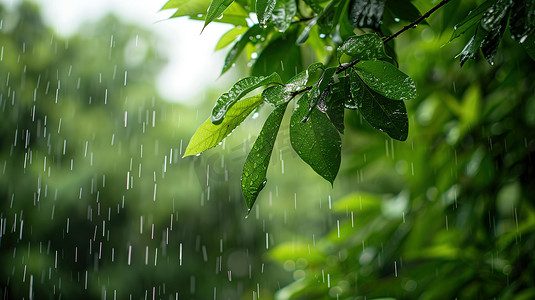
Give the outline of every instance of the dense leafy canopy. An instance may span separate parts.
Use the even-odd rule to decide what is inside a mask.
[[[251,59],[254,82],[243,84],[248,78],[238,82],[233,88],[218,99],[212,114],[212,121],[215,125],[222,120],[227,109],[249,92],[261,86],[277,84],[266,88],[262,94],[263,101],[276,107],[285,106],[293,99],[298,99],[290,123],[291,144],[300,157],[320,175],[332,183],[336,177],[340,162],[340,140],[337,131],[343,133],[343,109],[357,109],[370,125],[397,140],[404,141],[408,136],[409,123],[404,101],[417,98],[416,85],[412,79],[397,68],[396,54],[391,40],[406,30],[421,23],[426,25],[425,18],[450,1],[443,0],[422,16],[418,10],[410,1],[362,0],[301,1],[289,0],[266,0],[246,1],[212,0],[205,18],[205,26],[215,20],[236,26],[221,38],[218,49],[230,43],[231,37],[236,39],[227,56],[221,73],[228,71],[243,51],[248,47],[259,54]],[[479,49],[491,65],[507,26],[510,30],[512,37],[525,46],[528,53],[533,54],[533,33],[535,26],[534,1],[487,0],[470,12],[466,18],[456,25],[450,41],[466,33],[474,34],[460,54],[461,66],[468,59],[474,59]],[[272,152],[265,149],[273,146],[272,138],[265,139],[262,133],[255,145],[255,151],[262,149],[264,156],[259,156],[259,162],[267,168],[265,156]],[[163,9],[177,8],[178,16],[188,16],[193,19],[198,18],[198,12],[188,15],[183,7],[190,1],[170,0]],[[243,21],[248,18],[246,13],[241,19],[230,18],[237,9],[229,10],[233,6],[238,7],[243,11],[256,15],[258,23],[249,21],[249,29],[243,29]],[[250,209],[261,188],[256,182],[254,192],[243,191]],[[402,20],[413,22],[389,37],[389,27]],[[198,149],[197,153],[207,149],[208,145],[200,145],[195,134],[188,147]],[[305,61],[303,51],[313,51],[319,64]],[[280,80],[259,79],[270,74]],[[245,181],[248,181],[250,170],[244,171]],[[315,72],[318,67],[323,72]]]

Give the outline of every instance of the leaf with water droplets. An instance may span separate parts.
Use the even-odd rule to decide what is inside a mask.
[[[355,27],[362,28],[366,28],[379,29],[382,23],[382,18],[385,4],[385,0],[355,0],[350,4],[349,15],[349,19],[351,24]]]
[[[463,66],[465,62],[469,59],[474,59],[478,50],[479,50],[481,43],[488,33],[482,28],[478,26],[473,36],[472,37],[463,49],[459,55],[460,57],[460,63],[461,67]]]
[[[486,10],[481,19],[480,26],[484,29],[492,33],[493,31],[498,30],[499,32],[501,25],[502,21],[506,15],[508,15],[510,3],[510,0],[498,0],[496,3]]]
[[[359,111],[367,122],[376,129],[386,132],[389,136],[397,140],[403,141],[407,139],[408,133],[408,119],[406,109],[403,101],[393,101],[377,93],[372,88],[368,87],[356,71],[351,68],[350,75],[350,84],[351,96]]]
[[[522,43],[525,41],[530,34],[533,35],[535,34],[535,1],[531,0],[527,1],[514,1],[511,10],[511,15],[510,19],[509,28],[512,37],[519,42]]]
[[[243,169],[241,181],[242,192],[245,198],[249,210],[251,209],[257,198],[260,192],[264,187],[267,181],[266,176],[272,152],[277,135],[288,103],[283,103],[274,110],[267,119],[251,150],[246,159]]]
[[[258,20],[261,26],[265,26],[266,22],[270,19],[272,13],[275,6],[276,0],[256,0],[256,4],[255,7]]]
[[[195,20],[205,20],[207,9],[210,6],[211,0],[169,0],[162,8],[162,10],[171,9],[177,9],[175,13],[170,18],[182,17],[186,16]],[[248,17],[248,13],[239,5],[232,3],[225,11],[224,15],[220,18],[217,18],[212,21],[244,26],[247,26],[246,18]]]
[[[295,16],[297,12],[297,5],[295,0],[277,0],[274,8],[271,15],[271,22],[276,30],[283,32],[287,30]]]
[[[273,84],[282,84],[281,79],[277,73],[274,73],[267,77],[257,77],[253,76],[242,79],[235,83],[231,89],[227,92],[221,95],[217,101],[212,111],[211,119],[212,123],[216,124],[220,123],[224,119],[228,109],[230,109],[236,102],[247,94],[255,89],[266,85]]]
[[[203,29],[211,22],[215,19],[222,15],[225,10],[235,1],[233,0],[212,0],[212,1],[209,6],[205,17],[205,22],[203,28]]]
[[[319,14],[311,20],[303,30],[297,39],[296,43],[299,45],[303,44],[308,38],[311,29],[316,25],[319,25],[321,33],[325,35],[329,34],[332,30],[334,25],[333,21],[337,19],[336,18],[338,4],[341,0],[331,0]]]
[[[387,0],[385,6],[389,10],[393,17],[398,18],[399,20],[403,20],[408,22],[412,22],[421,16],[419,10],[414,6],[410,0]],[[428,24],[424,19],[420,24]]]
[[[316,108],[309,113],[310,100],[308,94],[304,94],[299,100],[295,110],[292,115],[290,123],[290,135],[291,143],[293,148],[305,163],[311,166],[313,170],[332,184],[339,170],[341,157],[341,141],[339,133],[327,116]],[[308,114],[309,116],[307,120],[303,122]]]
[[[501,38],[503,35],[507,23],[507,19],[503,19],[501,24],[493,30],[485,37],[481,43],[481,50],[488,63],[492,65],[494,64],[493,60],[498,48]]]
[[[277,85],[266,88],[262,93],[263,99],[266,102],[277,106],[292,99],[293,93],[298,91],[304,88],[309,80],[309,76],[315,73],[318,69],[323,68],[323,64],[318,62],[311,65],[306,70],[299,73],[293,77],[284,85]]]
[[[262,28],[257,24],[255,24],[244,33],[241,37],[232,47],[227,54],[221,74],[221,75],[230,69],[247,44],[256,38],[256,36],[262,34]]]
[[[340,133],[344,134],[344,104],[347,98],[349,98],[350,93],[347,84],[342,83],[337,85],[333,84],[331,87],[331,92],[327,100],[327,114],[332,123],[337,129]],[[341,81],[346,81],[347,77],[342,77]]]
[[[454,31],[451,36],[449,42],[460,36],[472,28],[472,27],[478,25],[483,15],[497,0],[488,0],[477,7],[477,8],[470,12],[466,18],[454,27]]]
[[[256,95],[239,101],[228,110],[225,119],[217,125],[212,123],[210,119],[206,120],[196,131],[192,137],[187,147],[183,156],[184,157],[198,154],[208,149],[215,147],[237,127],[256,107],[262,103],[262,99],[260,95]]]
[[[417,96],[415,84],[411,78],[389,63],[382,61],[361,61],[354,67],[355,71],[359,74],[363,81],[374,91],[389,99],[396,100],[404,100],[415,99]]]
[[[376,34],[364,34],[359,36],[353,36],[347,39],[342,46],[338,47],[338,55],[339,59],[343,54],[349,55],[352,59],[367,60],[375,60],[379,59],[388,58],[387,54],[385,52],[384,45],[380,37]]]

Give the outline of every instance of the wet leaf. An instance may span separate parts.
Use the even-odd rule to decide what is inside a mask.
[[[412,22],[421,16],[419,10],[413,5],[411,1],[407,0],[386,0],[386,7],[389,9],[393,16],[400,19],[408,22]],[[419,24],[428,24],[425,20]]]
[[[237,127],[256,107],[262,103],[262,99],[260,95],[250,97],[237,102],[237,103],[228,109],[225,119],[217,125],[212,123],[210,119],[206,120],[196,131],[192,137],[187,147],[183,156],[184,157],[198,154],[208,149],[215,147]]]
[[[242,79],[233,85],[233,87],[227,92],[221,95],[217,101],[212,111],[211,120],[212,123],[217,124],[223,121],[227,112],[237,101],[243,97],[248,93],[259,87],[271,84],[282,84],[281,79],[277,73],[274,73],[267,77],[257,77],[253,76]]]
[[[270,18],[276,2],[275,0],[256,0],[256,4],[255,7],[257,16],[259,23],[261,26],[265,26],[265,25]]]
[[[332,123],[340,133],[344,134],[344,103],[347,97],[349,99],[349,90],[345,88],[349,86],[343,84],[339,85],[332,85],[331,92],[326,104],[327,106],[327,114]]]
[[[406,140],[408,135],[408,119],[406,109],[403,101],[393,101],[377,93],[365,84],[364,82],[353,68],[350,72],[350,82],[351,95],[359,111],[367,122],[373,127],[388,134],[392,138],[402,141]]]
[[[296,74],[296,70],[303,70],[302,63],[301,51],[295,44],[297,34],[297,30],[288,30],[286,33],[270,43],[260,54],[253,66],[251,73],[257,76],[274,72],[278,73],[285,82]]]
[[[532,34],[528,36],[522,44],[525,50],[532,59],[535,60],[535,33],[532,33]]]
[[[374,34],[364,34],[359,36],[353,36],[346,40],[343,45],[338,48],[338,54],[339,58],[344,54],[351,56],[353,59],[366,60],[374,60],[379,59],[388,58],[385,52],[384,45],[381,39],[378,35]]]
[[[320,12],[324,9],[318,3],[318,1],[314,0],[304,0],[305,3],[317,14],[322,13]]]
[[[496,53],[502,37],[505,31],[507,20],[508,19],[504,18],[499,26],[494,29],[485,37],[481,43],[481,48],[483,55],[489,63],[489,64],[493,65],[494,64],[493,60]]]
[[[483,15],[497,0],[487,0],[472,11],[469,14],[463,21],[454,26],[454,31],[450,37],[450,41],[451,41],[463,34],[474,26],[476,26],[480,21]]]
[[[212,0],[209,7],[205,17],[205,22],[203,28],[203,29],[211,22],[215,19],[222,15],[225,10],[235,1],[233,0]]]
[[[309,114],[309,104],[310,100],[307,94],[304,94],[299,100],[291,118],[290,131],[291,145],[304,162],[311,166],[313,170],[332,184],[339,170],[341,157],[341,139],[336,129],[326,115],[317,109],[313,109],[309,116],[307,121],[303,123],[303,119]]]
[[[272,12],[271,18],[271,22],[276,30],[283,32],[287,30],[295,16],[297,12],[297,6],[295,0],[278,0]]]
[[[227,54],[221,74],[223,74],[231,68],[233,64],[246,46],[250,42],[254,39],[257,35],[262,34],[262,28],[257,24],[255,24],[244,33],[241,37],[232,47]]]
[[[319,80],[313,87],[309,93],[310,100],[310,109],[309,107],[310,112],[316,107],[324,113],[326,112],[326,106],[325,102],[330,93],[329,86],[338,68],[336,67],[332,67],[324,70]]]
[[[501,25],[502,21],[509,11],[510,0],[498,0],[496,3],[486,10],[481,19],[480,26],[484,29],[492,33],[492,31],[496,30],[500,30]]]
[[[474,34],[467,44],[463,49],[460,54],[460,61],[461,67],[463,66],[465,62],[469,59],[474,59],[480,47],[481,43],[483,40],[488,34],[484,29],[478,26]]]
[[[526,40],[529,34],[534,34],[533,31],[535,31],[535,1],[531,0],[525,1],[514,1],[511,10],[511,15],[510,20],[509,29],[513,38],[521,43]]]
[[[238,26],[228,31],[224,34],[222,36],[216,45],[215,50],[220,50],[224,48],[229,45],[236,40],[237,37],[246,32],[249,28],[241,26]]]
[[[260,192],[264,187],[267,180],[266,176],[274,144],[288,103],[283,103],[274,110],[267,119],[250,152],[248,155],[244,165],[241,181],[242,192],[245,198],[249,210],[251,209],[257,198]]]
[[[385,2],[385,0],[353,0],[350,5],[349,14],[349,19],[351,23],[354,27],[362,28],[366,28],[379,29],[382,23],[382,19]]]
[[[415,84],[411,78],[389,63],[382,61],[360,61],[354,68],[366,85],[376,92],[389,99],[396,100],[404,100],[415,99],[417,96]]]
[[[333,20],[335,20],[336,10],[338,4],[341,0],[331,0],[326,6],[316,17],[311,20],[303,30],[297,39],[296,43],[299,45],[303,44],[308,38],[310,31],[314,26],[318,25],[322,34],[327,35],[332,31],[333,27]]]
[[[262,94],[264,101],[271,104],[277,106],[281,104],[290,100],[293,96],[292,94],[306,87],[310,74],[314,74],[318,69],[323,67],[323,63],[316,63],[309,66],[308,69],[299,73],[293,77],[283,86],[279,85],[269,87],[264,90]]]

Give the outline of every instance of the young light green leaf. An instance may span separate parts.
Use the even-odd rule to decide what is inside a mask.
[[[288,103],[283,103],[274,110],[267,119],[244,164],[241,182],[242,192],[245,198],[249,210],[251,209],[257,198],[260,192],[264,187],[267,181],[266,176],[274,144]]]
[[[238,36],[244,33],[248,30],[248,28],[243,26],[237,26],[224,33],[218,42],[215,48],[216,51],[224,48],[234,42]]]
[[[277,0],[274,8],[271,15],[271,22],[276,30],[283,32],[287,30],[295,16],[297,12],[297,5],[295,0]]]
[[[207,120],[200,126],[192,137],[187,147],[183,156],[184,157],[198,154],[206,150],[216,146],[236,128],[256,107],[262,103],[262,99],[260,95],[256,95],[242,100],[238,102],[227,111],[226,118],[221,123],[216,125],[212,123],[210,119]]]
[[[205,21],[203,28],[204,29],[211,22],[215,19],[222,15],[225,10],[235,1],[233,0],[212,0],[211,4],[210,5],[206,14]]]
[[[471,28],[479,23],[483,15],[497,0],[487,0],[472,11],[469,14],[465,19],[454,27],[454,31],[451,36],[449,41],[451,41],[463,34]]]
[[[275,6],[276,0],[256,0],[256,3],[255,8],[257,16],[259,23],[261,26],[265,26],[265,25],[270,18],[273,10]]]
[[[262,33],[262,28],[257,24],[255,24],[245,32],[237,42],[232,47],[227,54],[221,74],[223,74],[231,68],[233,63],[234,63],[247,44],[257,37],[256,36]]]
[[[394,100],[404,100],[415,99],[417,96],[415,84],[411,78],[389,63],[382,61],[360,61],[355,67],[355,69],[365,83],[373,90],[387,98]]]
[[[290,135],[291,143],[293,148],[305,163],[311,166],[313,170],[332,184],[339,170],[341,157],[341,139],[337,130],[326,115],[317,109],[313,109],[306,121],[304,120],[309,112],[309,97],[305,93],[299,100],[291,118],[290,129]]]
[[[351,97],[360,112],[364,118],[370,125],[379,130],[385,132],[391,137],[397,140],[403,141],[407,139],[408,133],[408,120],[405,106],[403,101],[393,101],[379,94],[374,91],[364,83],[355,70],[350,70],[350,82]]]
[[[380,37],[376,34],[364,34],[359,36],[353,36],[346,40],[343,45],[338,48],[338,55],[339,59],[343,54],[349,55],[352,59],[367,60],[375,60],[379,59],[388,58],[387,54],[385,52],[384,45]]]
[[[228,109],[248,93],[259,87],[271,84],[282,84],[280,77],[276,72],[267,77],[257,77],[253,76],[242,79],[233,85],[233,87],[227,92],[221,95],[217,101],[212,111],[211,122],[215,124],[221,123],[225,117]]]
[[[362,28],[366,28],[379,29],[382,22],[382,18],[385,2],[385,0],[354,0],[349,10],[349,19],[351,23],[354,27]]]

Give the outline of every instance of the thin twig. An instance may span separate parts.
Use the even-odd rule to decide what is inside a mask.
[[[424,14],[408,25],[404,26],[402,29],[391,35],[383,39],[383,44],[395,38],[404,32],[411,28],[413,28],[427,18],[437,10],[452,0],[443,0]],[[357,64],[361,60],[356,59],[350,62],[340,65],[336,73],[337,74],[341,73]],[[300,94],[310,90],[312,87],[310,86],[300,90],[292,93],[292,98]]]
[[[405,31],[409,29],[414,27],[427,18],[438,9],[446,4],[452,0],[442,0],[441,2],[432,8],[427,12],[408,25],[404,26],[402,29],[391,35],[387,37],[383,40],[383,44],[393,39]]]

